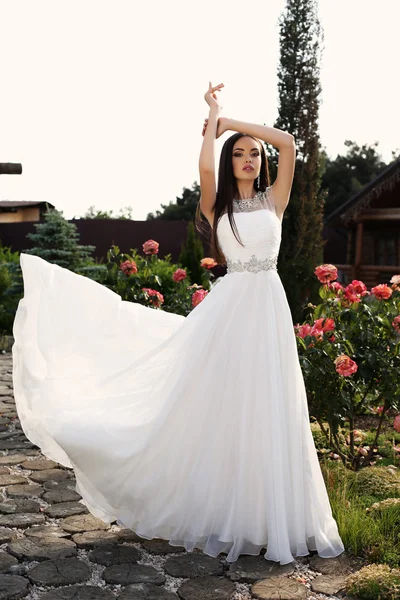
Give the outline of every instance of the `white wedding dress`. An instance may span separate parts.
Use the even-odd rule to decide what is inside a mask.
[[[307,400],[289,305],[276,265],[281,239],[281,226],[268,188],[253,199],[234,201],[234,217],[243,247],[235,240],[226,212],[218,223],[219,242],[227,260],[228,271],[187,317],[128,302],[103,285],[32,255],[20,254],[25,289],[14,320],[13,379],[16,404],[23,432],[47,457],[75,470],[76,488],[90,512],[106,522],[128,527],[145,539],[161,538],[190,552],[196,547],[212,557],[225,552],[230,563],[243,554],[257,555],[266,547],[264,558],[284,564],[315,549],[322,558],[337,557],[344,549],[331,509],[310,428]]]

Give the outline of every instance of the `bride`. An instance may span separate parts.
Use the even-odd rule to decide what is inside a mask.
[[[223,118],[217,96],[223,85],[210,85],[205,97],[209,106],[200,158],[201,197],[196,218],[202,212],[212,228],[212,250],[214,257],[227,264],[227,273],[186,317],[125,301],[105,286],[33,255],[22,253],[20,259],[24,283],[24,297],[20,300],[14,321],[13,378],[16,406],[24,433],[48,457],[73,470],[79,495],[91,513],[108,523],[116,522],[146,539],[161,538],[190,552],[197,548],[214,557],[223,552],[230,563],[243,554],[264,554],[265,559],[285,564],[314,551],[326,559],[345,551],[331,509],[310,428],[307,400],[289,305],[277,268],[283,214],[289,200],[295,164],[295,142],[291,135],[279,129]],[[263,140],[279,148],[278,177],[271,186]],[[224,142],[220,158],[217,189],[214,168],[214,140],[227,130],[236,132]]]

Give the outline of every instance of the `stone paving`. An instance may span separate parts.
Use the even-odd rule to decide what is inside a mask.
[[[190,553],[184,549],[170,546],[167,540],[141,538],[132,531],[113,524],[107,524],[90,514],[87,508],[79,502],[81,497],[75,490],[74,471],[47,459],[24,435],[16,411],[12,387],[12,353],[3,351],[0,359],[0,599],[81,600],[195,600],[308,599],[346,598],[343,588],[345,575],[360,568],[362,563],[353,559],[345,553],[336,559],[321,559],[315,552],[282,566],[263,557],[243,555],[234,563],[227,563],[224,552],[214,559],[197,549]]]

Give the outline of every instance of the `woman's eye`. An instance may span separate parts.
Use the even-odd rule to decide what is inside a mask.
[[[238,154],[234,154],[234,157],[239,157],[243,155],[240,153]],[[259,156],[259,153],[256,153],[251,156],[255,157]]]

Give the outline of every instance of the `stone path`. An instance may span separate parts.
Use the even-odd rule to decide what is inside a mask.
[[[191,554],[160,539],[144,540],[131,531],[112,524],[107,524],[91,515],[86,507],[79,502],[80,496],[75,490],[74,472],[48,459],[23,434],[16,411],[12,387],[12,354],[8,351],[0,356],[0,600],[23,599],[30,600],[113,600],[233,600],[306,598],[310,600],[344,597],[343,579],[346,574],[362,567],[345,554],[337,559],[321,559],[314,553],[283,566],[258,556],[242,555],[236,563],[228,563],[223,553],[214,559],[196,548]]]

